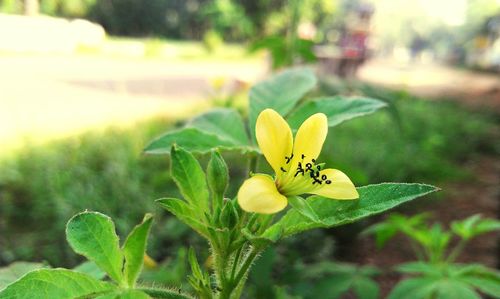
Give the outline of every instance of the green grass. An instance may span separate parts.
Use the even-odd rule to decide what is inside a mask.
[[[238,44],[222,43],[211,51],[200,41],[173,40],[160,38],[134,38],[110,37],[104,42],[104,46],[94,47],[81,47],[77,49],[77,53],[85,55],[111,55],[117,57],[125,57],[129,56],[137,58],[140,56],[147,59],[167,59],[176,61],[197,60],[202,61],[206,60],[227,62],[227,61],[250,62],[261,62],[263,58],[262,53],[249,53],[244,44]]]
[[[46,261],[57,266],[70,266],[80,261],[69,248],[64,237],[64,225],[72,215],[86,209],[100,211],[113,217],[119,231],[122,235],[141,219],[144,213],[151,212],[156,214],[150,246],[150,254],[155,258],[173,256],[179,246],[198,241],[188,231],[186,227],[170,218],[155,205],[154,200],[161,197],[178,195],[168,172],[169,163],[166,157],[141,155],[142,148],[150,139],[173,127],[172,123],[156,120],[152,120],[127,129],[110,129],[52,142],[42,146],[27,147],[0,160],[0,265],[17,260]],[[469,111],[453,103],[422,101],[402,93],[387,93],[394,109],[380,112],[345,123],[331,130],[321,158],[329,166],[343,170],[359,185],[387,181],[424,182],[434,184],[465,178],[471,175],[464,172],[463,165],[479,154],[498,154],[499,146],[492,134],[499,121],[489,114]],[[245,174],[244,167],[236,154],[226,155],[233,175],[232,181],[238,184]],[[237,189],[236,185],[230,189],[233,196]]]
[[[74,263],[75,259],[64,240],[64,226],[70,216],[85,209],[101,211],[113,217],[119,232],[126,232],[148,212],[161,214],[152,201],[175,190],[169,178],[167,160],[162,157],[150,157],[140,156],[144,143],[171,125],[158,121],[152,121],[131,129],[109,129],[99,133],[90,133],[41,146],[25,148],[9,158],[4,158],[0,164],[0,230],[7,233],[0,234],[0,263],[15,260],[46,260],[55,265]]]

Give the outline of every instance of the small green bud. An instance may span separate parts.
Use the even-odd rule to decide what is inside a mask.
[[[208,164],[207,169],[207,177],[208,185],[212,193],[213,199],[213,206],[214,210],[218,207],[222,207],[223,203],[223,197],[227,188],[228,183],[229,179],[228,169],[226,164],[219,152],[215,150],[211,152],[211,158]]]
[[[227,200],[224,205],[221,212],[220,218],[220,222],[222,226],[231,229],[235,227],[239,220],[238,212],[237,212],[232,200]]]

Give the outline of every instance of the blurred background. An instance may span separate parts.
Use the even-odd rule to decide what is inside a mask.
[[[205,245],[184,226],[155,206],[154,199],[175,194],[167,157],[143,156],[142,149],[153,137],[181,125],[186,118],[215,106],[233,107],[245,114],[248,89],[255,83],[276,71],[295,66],[313,67],[321,80],[313,95],[362,95],[387,101],[388,109],[331,129],[321,160],[347,173],[357,185],[390,181],[425,182],[443,188],[441,193],[398,208],[398,212],[409,215],[429,211],[432,219],[445,224],[478,213],[491,218],[500,218],[500,0],[355,0],[0,0],[0,267],[16,261],[44,262],[54,266],[72,267],[83,261],[66,244],[63,226],[72,215],[85,209],[96,210],[112,216],[122,237],[147,212],[155,213],[155,225],[148,252],[162,266],[146,273],[143,279],[185,285],[186,253],[183,247]],[[336,261],[376,266],[386,271],[377,278],[384,294],[402,277],[390,271],[391,266],[410,259],[411,250],[403,240],[396,239],[383,250],[377,251],[372,238],[358,234],[369,225],[384,219],[385,215],[337,229],[317,230],[288,241],[263,256],[254,270],[249,298],[316,298],[308,290],[320,274],[322,263]],[[468,247],[461,260],[500,267],[499,234],[480,238]],[[224,154],[231,169],[234,195],[246,171],[233,153]],[[304,265],[310,266],[316,274],[304,274]]]

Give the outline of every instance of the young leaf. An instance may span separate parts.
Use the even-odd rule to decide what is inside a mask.
[[[460,281],[467,283],[482,292],[492,297],[493,298],[500,298],[500,280],[489,277],[482,278],[480,277],[462,277],[461,276]]]
[[[115,226],[111,219],[107,216],[97,212],[82,212],[70,219],[66,228],[66,236],[69,243],[75,252],[84,256],[94,262],[114,280],[119,284],[122,280],[122,275],[123,255],[119,246],[119,239],[115,231]]]
[[[3,291],[0,291],[0,298],[5,299],[33,299],[35,293],[37,299],[57,299],[78,298],[115,290],[117,287],[109,283],[97,280],[85,274],[65,269],[41,269],[30,272],[15,282],[6,287]]]
[[[214,210],[222,208],[223,204],[223,198],[228,185],[229,177],[228,169],[226,164],[220,153],[216,151],[212,151],[211,158],[208,164],[207,169],[207,177],[208,185],[212,193],[212,204]]]
[[[383,222],[375,224],[369,227],[361,233],[363,234],[361,235],[375,234],[375,240],[377,248],[377,249],[381,249],[386,243],[390,239],[395,236],[398,231],[398,227],[396,226],[392,223],[388,221]]]
[[[123,246],[123,253],[125,258],[124,273],[125,279],[129,287],[135,287],[135,283],[142,269],[143,265],[144,257],[146,248],[147,240],[153,219],[151,214],[146,214],[142,223],[136,226],[128,236]]]
[[[319,112],[324,113],[328,118],[328,125],[331,127],[335,126],[343,122],[354,118],[373,113],[379,109],[386,107],[387,103],[375,99],[360,97],[347,98],[342,96],[336,96],[334,97],[325,97],[312,100],[305,103],[292,112],[287,119],[292,129],[296,129],[310,116]]]
[[[180,147],[173,146],[171,150],[171,173],[173,178],[185,199],[196,214],[201,217],[208,211],[209,206],[208,202],[209,194],[205,174],[200,165],[193,155]]]
[[[188,255],[188,259],[191,269],[194,278],[195,278],[199,280],[204,280],[204,277],[203,272],[197,260],[196,255],[196,254],[193,248],[191,247],[189,250]]]
[[[224,205],[221,211],[220,218],[220,222],[224,228],[225,227],[231,229],[238,223],[239,218],[238,213],[234,205],[234,201],[230,200],[228,200]]]
[[[472,216],[460,221],[455,221],[451,224],[451,228],[454,233],[464,239],[467,240],[479,235],[497,230],[500,230],[500,221],[493,219],[481,219],[481,215],[474,215]]]
[[[237,146],[230,141],[223,139],[216,135],[201,130],[196,128],[182,128],[182,129],[171,131],[155,139],[148,144],[144,150],[145,154],[170,154],[171,147],[175,144],[181,146],[187,150],[198,153],[209,153],[213,148],[235,149],[242,148]]]
[[[465,282],[480,290],[482,292],[494,298],[500,298],[500,272],[496,270],[488,268],[482,265],[478,264],[469,264],[465,265],[453,264],[454,269],[453,273],[458,280]]]
[[[362,299],[376,299],[380,297],[380,289],[377,283],[371,279],[364,277],[356,277],[353,282],[353,288],[354,292],[357,296],[357,298]]]
[[[482,299],[470,286],[463,282],[452,279],[443,279],[436,285],[435,289],[434,298],[439,299],[458,299],[456,298],[465,299]]]
[[[174,215],[181,221],[206,238],[208,238],[208,234],[207,230],[206,225],[199,221],[199,220],[189,205],[184,201],[179,199],[171,198],[164,198],[156,200],[161,206]]]
[[[399,299],[403,298],[408,299],[426,299],[430,297],[435,290],[437,284],[439,280],[435,278],[431,277],[423,277],[421,278],[414,278],[406,279],[398,283],[391,291],[387,297],[387,299]]]
[[[20,262],[14,262],[6,267],[0,268],[0,290],[20,278],[27,273],[37,269],[48,268],[48,266],[40,263]]]
[[[376,185],[370,185],[358,188],[360,198],[356,200],[335,200],[323,198],[320,196],[312,196],[308,198],[309,204],[318,216],[321,222],[315,222],[302,215],[294,209],[289,210],[283,217],[264,232],[264,237],[275,234],[275,230],[280,229],[284,229],[284,237],[289,236],[310,229],[320,227],[332,227],[356,221],[361,219],[387,210],[414,199],[436,191],[439,189],[431,185],[419,184],[391,183],[383,183]]]
[[[257,117],[261,111],[267,108],[273,109],[284,116],[291,111],[302,97],[315,86],[317,81],[313,72],[309,69],[291,69],[278,74],[268,79],[257,84],[251,88],[249,96],[249,127],[252,133],[252,139],[254,136],[255,125]]]
[[[193,127],[205,132],[216,135],[221,139],[229,142],[233,145],[249,146],[249,140],[241,115],[236,110],[227,108],[216,108],[195,117],[191,121],[187,123],[187,127]]]

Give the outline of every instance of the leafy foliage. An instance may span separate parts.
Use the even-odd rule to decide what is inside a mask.
[[[411,217],[405,217],[401,215],[392,215],[384,222],[370,227],[365,233],[375,234],[377,242],[381,247],[398,232],[404,233],[414,244],[415,253],[420,261],[401,264],[396,267],[398,272],[413,276],[398,283],[387,298],[401,298],[401,296],[410,296],[407,298],[480,298],[476,290],[496,298],[500,298],[500,272],[480,265],[471,264],[465,265],[453,263],[469,240],[479,235],[500,229],[500,221],[492,219],[482,219],[480,215],[475,215],[460,221],[452,222],[452,231],[460,240],[454,247],[450,249],[452,233],[442,229],[438,222],[428,227],[425,221],[428,215],[421,214]]]
[[[109,283],[97,280],[85,274],[64,269],[39,269],[31,272],[21,278],[8,286],[4,290],[0,292],[0,298],[13,299],[33,298],[33,293],[37,293],[38,298],[42,299],[73,298],[98,294],[104,292],[112,291],[117,288]]]
[[[119,241],[112,221],[108,216],[95,212],[83,212],[76,215],[67,223],[67,240],[76,252],[85,256],[95,263],[98,267],[114,280],[115,284],[98,280],[99,274],[92,276],[83,272],[90,272],[95,274],[92,264],[70,270],[60,268],[56,269],[38,269],[30,272],[7,286],[4,290],[0,291],[0,298],[32,298],[33,292],[37,293],[38,298],[56,299],[61,298],[77,298],[82,297],[123,299],[128,298],[149,298],[159,296],[163,298],[184,299],[192,297],[176,291],[152,288],[136,288],[136,282],[143,265],[147,239],[152,221],[151,215],[146,215],[142,223],[136,226],[128,236],[122,248],[119,247]]]
[[[254,140],[255,123],[258,115],[262,110],[269,108],[273,109],[284,116],[288,116],[292,126],[295,130],[299,123],[312,114],[321,111],[328,116],[329,126],[335,126],[345,121],[374,112],[387,106],[384,102],[370,98],[356,97],[351,98],[338,96],[313,99],[300,105],[300,100],[315,87],[317,80],[311,69],[294,69],[284,71],[272,77],[253,86],[250,91],[249,100],[248,131],[245,127],[242,117],[234,110],[227,108],[217,108],[190,119],[184,128],[168,132],[154,140],[143,150],[149,154],[169,154],[171,146],[176,144],[189,151],[201,153],[207,153],[213,149],[236,150],[245,153],[254,153],[259,151]],[[250,136],[245,132],[250,131]]]
[[[66,231],[68,241],[74,251],[85,256],[90,260],[93,261],[111,277],[115,282],[120,283],[122,280],[122,274],[123,254],[119,247],[119,239],[116,234],[114,224],[110,218],[99,213],[93,212],[83,212],[73,217],[68,223]]]

